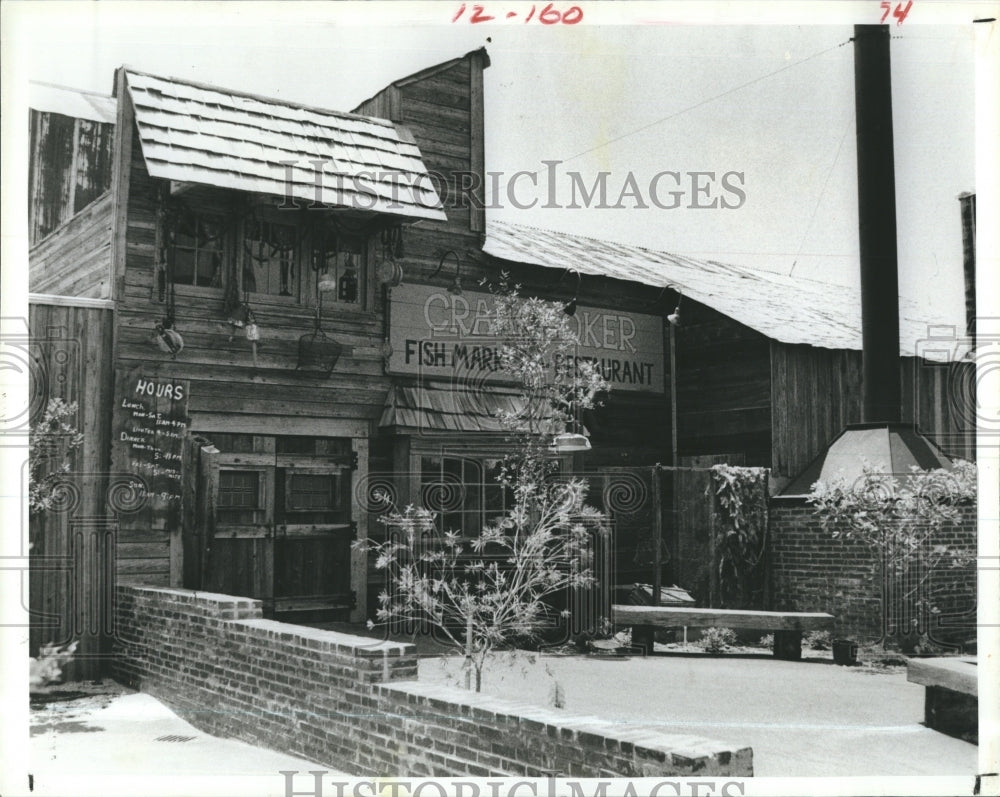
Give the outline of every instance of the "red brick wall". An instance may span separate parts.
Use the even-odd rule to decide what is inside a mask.
[[[654,727],[633,727],[492,699],[452,687],[418,684],[415,646],[383,642],[262,619],[260,601],[186,590],[123,585],[118,591],[113,677],[161,699],[205,732],[236,738],[303,757],[350,774],[403,774],[417,776],[540,776],[556,771],[568,776],[752,776],[752,749],[733,749],[709,740],[663,734]]]
[[[881,568],[868,548],[857,542],[834,537],[822,527],[814,508],[800,499],[776,499],[771,502],[769,531],[770,609],[782,611],[823,611],[836,615],[835,634],[861,641],[878,641],[883,635],[883,618],[890,635],[911,627],[910,618],[918,619],[917,629],[928,633],[934,641],[959,643],[975,639],[976,572],[974,563],[959,567],[937,569],[927,578],[925,593],[941,613],[929,617],[918,613],[912,602],[899,597],[904,590],[891,578],[889,591],[883,590]],[[961,507],[961,522],[943,528],[933,543],[962,547],[975,555],[977,514],[975,504]]]

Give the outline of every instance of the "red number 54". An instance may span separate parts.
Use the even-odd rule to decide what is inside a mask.
[[[895,9],[891,13],[897,20],[897,26],[902,24],[909,12],[913,0],[908,0],[905,6],[901,3],[896,3]],[[882,0],[879,7],[884,11],[879,23],[884,23],[890,12],[891,4],[888,0]]]

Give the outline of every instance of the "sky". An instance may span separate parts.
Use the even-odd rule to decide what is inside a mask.
[[[878,21],[877,5],[840,3],[817,24],[801,25],[792,13],[777,17],[783,24],[701,24],[705,19],[678,21],[694,4],[584,7],[586,25],[468,24],[472,5],[453,23],[462,3],[404,4],[232,4],[86,3],[19,5],[4,35],[21,47],[17,78],[109,93],[117,65],[346,111],[399,77],[485,45],[493,63],[485,72],[486,169],[502,173],[491,217],[842,284],[858,283],[852,23]],[[900,290],[936,319],[962,323],[963,297],[958,193],[975,190],[973,27],[965,10],[931,24],[917,13],[891,29]],[[571,170],[587,189],[605,171],[610,207],[570,207]],[[657,183],[657,199],[669,205],[669,190],[683,190],[680,208],[655,207],[649,183],[660,172],[678,172]],[[531,3],[484,2],[486,13],[527,13]],[[555,170],[556,207],[542,208],[549,194],[545,161],[561,161]],[[539,173],[537,189],[521,176],[512,199],[506,182],[518,171]],[[737,10],[749,22],[766,19],[747,3]],[[692,208],[716,198],[738,207]],[[692,200],[692,179],[710,191]],[[655,20],[658,24],[620,24],[627,19]],[[723,174],[742,194],[722,188]],[[720,12],[702,18],[731,21]],[[633,193],[615,202],[628,184]]]

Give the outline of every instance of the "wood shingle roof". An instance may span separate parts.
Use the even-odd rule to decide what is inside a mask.
[[[308,107],[126,70],[127,88],[133,104],[140,143],[149,172],[154,177],[311,201],[319,197],[325,205],[412,218],[446,220],[440,201],[411,133],[404,128],[385,120]]]

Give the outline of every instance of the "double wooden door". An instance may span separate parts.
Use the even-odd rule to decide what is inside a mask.
[[[282,437],[255,435],[207,435],[219,450],[202,467],[209,525],[202,575],[202,589],[261,599],[266,615],[322,615],[324,619],[346,619],[356,600],[351,582],[351,544],[357,529],[352,506],[352,476],[358,459],[349,438]]]

